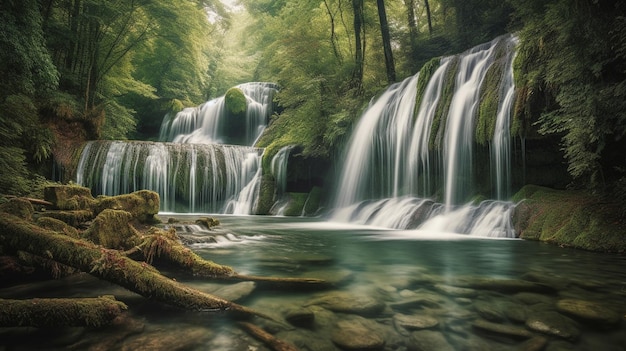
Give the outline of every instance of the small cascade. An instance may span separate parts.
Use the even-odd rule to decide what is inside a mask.
[[[128,141],[93,141],[87,143],[82,153],[77,170],[77,183],[91,188],[96,195],[116,195],[146,189],[159,193],[161,201],[161,212],[176,212],[244,214],[252,213],[257,200],[260,177],[262,150],[250,147],[213,144],[187,144]]]
[[[421,72],[391,86],[367,108],[361,117],[349,142],[335,200],[332,220],[353,222],[390,228],[407,229],[418,228],[475,235],[511,237],[515,235],[509,224],[513,204],[503,201],[485,201],[479,204],[467,204],[477,193],[477,184],[491,182],[495,191],[490,197],[504,201],[510,192],[511,184],[511,140],[509,131],[514,92],[512,66],[517,38],[510,36],[503,36],[459,55],[443,58],[426,83],[418,107],[416,104]],[[496,121],[493,136],[489,143],[491,154],[490,165],[477,165],[476,134],[477,117],[482,91],[485,87],[485,78],[495,62],[506,61],[498,87],[497,115],[489,116]],[[476,179],[477,168],[486,166],[492,169],[492,179]],[[435,197],[443,201],[435,203]]]
[[[234,128],[243,135],[229,135],[227,128],[227,123],[230,117],[226,111],[226,100],[224,96],[208,101],[196,107],[186,108],[174,115],[169,115],[165,117],[160,130],[160,140],[166,142],[189,143],[198,143],[205,144],[216,143],[220,144],[225,143],[252,146],[261,135],[268,122],[269,118],[273,112],[273,97],[278,88],[277,84],[264,82],[254,82],[241,84],[235,87],[244,94],[247,106],[244,121],[235,121],[241,124]]]
[[[287,170],[290,154],[294,147],[295,146],[289,145],[280,149],[272,159],[271,164],[271,172],[274,177],[276,186],[273,200],[274,204],[269,212],[280,216],[284,214],[286,210],[290,200],[286,197],[287,181]]]

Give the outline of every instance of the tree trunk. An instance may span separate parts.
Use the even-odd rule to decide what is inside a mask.
[[[46,230],[33,224],[10,215],[2,215],[0,219],[0,243],[5,247],[15,250],[25,251],[38,256],[45,257],[88,273],[98,278],[114,283],[148,298],[167,304],[190,310],[203,311],[227,311],[231,314],[249,316],[256,315],[266,318],[270,318],[245,307],[206,293],[191,288],[161,275],[158,271],[148,264],[136,262],[117,251],[104,248],[86,241],[76,239],[57,233]]]
[[[114,319],[122,314],[127,308],[125,304],[116,300],[111,295],[95,298],[39,298],[24,300],[16,300],[0,299],[0,327],[47,327],[76,326],[97,327],[108,324]]]
[[[355,65],[352,76],[352,86],[355,90],[355,95],[360,95],[362,92],[362,85],[364,70],[365,41],[364,24],[364,7],[363,0],[352,0],[354,19],[355,43]]]
[[[390,84],[396,81],[395,67],[391,45],[391,41],[385,7],[384,0],[377,0],[377,5],[380,23],[383,45],[386,69],[388,82]]]
[[[432,20],[431,12],[429,2],[428,0],[424,0],[424,1],[426,12],[428,22],[429,34],[431,37],[433,33]]]

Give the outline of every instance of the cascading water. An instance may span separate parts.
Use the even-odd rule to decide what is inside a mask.
[[[497,121],[491,147],[496,193],[492,197],[502,200],[510,187],[510,149],[509,122],[514,93],[511,64],[517,39],[506,35],[474,48],[460,55],[443,58],[424,88],[420,105],[415,109],[419,73],[391,86],[365,110],[351,138],[339,183],[332,220],[403,229],[420,227],[426,229],[487,236],[514,236],[509,219],[513,204],[504,201],[489,200],[477,205],[464,205],[474,194],[475,120],[485,77],[495,60],[507,60],[500,85]],[[450,98],[443,96],[445,90],[453,92]],[[437,203],[429,198],[442,198],[444,203]]]
[[[241,214],[253,214],[260,186],[262,150],[251,147],[264,129],[272,112],[273,95],[277,90],[276,84],[256,82],[238,85],[246,100],[245,118],[236,129],[245,131],[243,137],[236,137],[244,146],[220,144],[233,138],[224,131],[226,117],[224,96],[214,99],[194,108],[187,108],[174,116],[166,115],[160,130],[160,142],[112,141],[89,142],[83,150],[77,170],[77,183],[89,187],[98,195],[116,195],[146,189],[158,192],[161,200],[161,211],[174,212]]]
[[[271,164],[271,170],[275,180],[276,188],[274,198],[274,205],[270,212],[279,215],[283,215],[288,204],[287,200],[283,198],[286,192],[287,186],[287,170],[289,158],[291,152],[295,146],[289,145],[280,149],[272,159]]]
[[[224,95],[196,107],[186,108],[174,116],[166,116],[160,130],[160,140],[166,142],[193,143],[232,143],[225,128],[228,117],[226,110],[226,100]],[[247,104],[246,115],[239,129],[243,132],[237,144],[252,146],[262,133],[272,112],[272,102],[274,93],[279,89],[276,84],[264,82],[251,82],[236,86],[245,96]]]
[[[113,195],[132,192],[143,189],[149,189],[159,193],[161,201],[161,210],[167,212],[193,212],[249,214],[254,201],[253,190],[259,187],[255,182],[261,161],[262,150],[257,148],[214,144],[188,144],[141,142],[93,141],[87,143],[81,156],[77,174],[77,183],[82,184],[90,184],[96,194]]]

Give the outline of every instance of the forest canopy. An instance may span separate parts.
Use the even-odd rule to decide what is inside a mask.
[[[521,40],[515,72],[519,92],[515,117],[522,121],[520,138],[540,134],[559,138],[576,187],[588,187],[601,191],[616,190],[626,194],[626,164],[623,153],[626,130],[626,12],[624,3],[606,0],[372,0],[245,0],[235,1],[201,0],[7,0],[0,2],[0,164],[5,175],[0,180],[0,193],[14,194],[27,193],[41,176],[49,177],[53,157],[61,163],[70,158],[73,144],[91,139],[155,139],[164,114],[222,95],[232,86],[248,81],[273,81],[282,87],[276,98],[280,108],[258,146],[267,147],[269,154],[288,144],[300,144],[306,157],[334,158],[367,101],[390,84],[414,74],[433,58],[456,53],[510,31],[518,34]]]

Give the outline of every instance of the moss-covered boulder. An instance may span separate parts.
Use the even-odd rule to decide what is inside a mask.
[[[65,234],[71,237],[76,238],[80,237],[78,230],[74,227],[63,221],[59,219],[51,217],[41,217],[37,219],[36,224],[45,229],[56,232]]]
[[[626,253],[626,222],[620,204],[607,201],[584,191],[567,191],[550,189],[531,185],[527,185],[514,196],[514,201],[520,201],[515,210],[513,218],[515,229],[521,238],[531,240],[537,240],[552,243],[560,246],[577,248],[594,251]]]
[[[225,105],[227,113],[232,116],[241,116],[245,115],[247,108],[247,101],[245,96],[241,89],[235,87],[228,90],[225,95]]]
[[[141,241],[140,235],[131,224],[134,215],[126,211],[120,210],[105,209],[96,217],[91,225],[84,235],[89,240],[110,249],[120,249],[125,250],[133,247]]]
[[[70,226],[75,227],[79,227],[86,223],[90,221],[94,218],[93,211],[90,209],[86,209],[82,210],[64,210],[48,211],[37,214],[39,218],[52,218],[65,223]]]
[[[63,210],[78,210],[91,208],[95,202],[90,189],[88,188],[77,185],[55,185],[44,188],[44,200],[51,202],[56,209]]]
[[[121,210],[129,212],[133,217],[144,223],[155,223],[159,222],[156,216],[158,214],[160,206],[160,200],[157,192],[146,190],[141,190],[132,193],[115,196],[107,196],[99,197],[95,206],[94,209],[95,214],[98,214],[107,209]]]
[[[8,213],[23,219],[27,220],[31,220],[34,210],[33,206],[28,200],[21,198],[12,198],[7,202],[0,204],[0,212]]]

